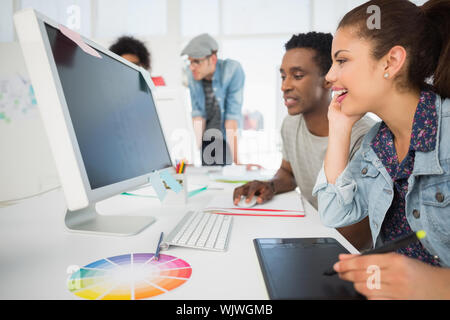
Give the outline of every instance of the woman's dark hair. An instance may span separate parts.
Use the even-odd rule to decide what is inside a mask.
[[[338,28],[355,27],[356,35],[373,43],[372,56],[378,60],[388,53],[391,48],[397,45],[403,46],[407,52],[408,56],[405,69],[406,73],[399,83],[409,88],[422,89],[428,87],[426,83],[428,78],[433,77],[432,86],[434,91],[444,97],[450,97],[450,0],[430,0],[421,6],[417,6],[408,0],[372,0],[361,5],[348,12],[339,23]],[[374,11],[368,10],[368,6],[378,6],[380,22],[379,28],[369,27],[368,22]]]
[[[331,54],[331,49],[333,37],[330,33],[312,32],[304,33],[293,35],[289,41],[285,45],[286,51],[297,48],[302,48],[313,49],[316,53],[314,58],[316,63],[320,70],[322,76],[326,74],[331,67],[332,63]]]
[[[129,54],[133,54],[138,57],[140,62],[145,69],[151,70],[151,65],[150,54],[146,47],[145,47],[144,43],[132,37],[128,36],[122,36],[108,49],[110,50],[118,55]]]

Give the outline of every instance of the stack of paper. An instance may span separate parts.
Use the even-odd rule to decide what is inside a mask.
[[[290,217],[304,217],[305,213],[300,195],[297,197],[293,197],[292,194],[283,194],[277,195],[271,200],[263,204],[258,205],[258,204],[250,208],[242,208],[234,205],[232,195],[230,194],[224,194],[216,196],[212,199],[204,210],[205,211],[210,211],[216,213],[233,215],[256,216]]]

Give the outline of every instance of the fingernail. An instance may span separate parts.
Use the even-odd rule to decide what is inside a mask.
[[[335,263],[333,267],[333,269],[337,272],[339,272],[340,266],[339,262],[337,263]]]

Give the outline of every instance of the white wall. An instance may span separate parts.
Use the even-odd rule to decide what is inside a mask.
[[[0,43],[0,115],[0,172],[0,201],[15,199],[38,193],[60,185],[46,135],[36,105],[30,103],[29,86],[29,79],[19,43]]]

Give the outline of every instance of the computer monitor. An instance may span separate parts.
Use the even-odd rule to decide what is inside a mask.
[[[108,215],[98,214],[95,208],[97,202],[131,189],[148,182],[151,174],[163,170],[173,170],[170,155],[152,94],[152,83],[148,72],[93,42],[72,32],[32,9],[26,9],[14,15],[17,33],[39,106],[42,119],[50,144],[68,208],[65,218],[65,226],[71,231],[117,235],[131,235],[137,233],[156,220],[151,216]],[[86,45],[94,49],[95,56],[86,51]]]

